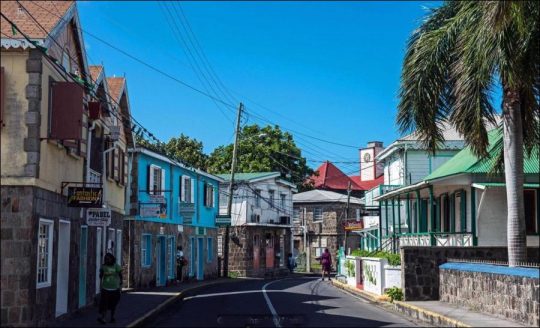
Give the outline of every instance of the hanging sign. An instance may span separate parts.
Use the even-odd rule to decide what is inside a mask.
[[[347,231],[363,230],[363,221],[345,221],[344,224],[344,229]]]
[[[68,187],[68,198],[67,207],[98,207],[102,205],[102,188],[96,187]]]
[[[111,223],[111,211],[110,209],[98,208],[88,208],[87,211],[87,225],[90,226],[109,226]]]

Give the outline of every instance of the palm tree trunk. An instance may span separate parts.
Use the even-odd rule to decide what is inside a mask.
[[[523,138],[520,97],[518,91],[512,88],[504,87],[503,104],[504,162],[507,202],[507,238],[509,266],[516,266],[521,262],[526,262],[526,236],[524,210],[523,189],[524,178],[523,167]]]

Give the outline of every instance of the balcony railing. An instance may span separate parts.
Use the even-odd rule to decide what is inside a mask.
[[[431,246],[454,247],[470,247],[474,246],[474,241],[473,234],[469,232],[427,232],[423,233],[412,233],[396,235],[399,239],[399,246]]]
[[[217,215],[215,221],[216,225],[220,226],[224,226],[231,225],[231,217],[227,215]]]
[[[183,217],[183,223],[186,225],[191,225],[193,221],[193,216],[195,212],[195,204],[181,201],[178,204],[178,210],[179,214]]]
[[[89,176],[88,174],[89,179],[88,183],[101,183],[101,173],[95,171],[91,169],[89,169]]]

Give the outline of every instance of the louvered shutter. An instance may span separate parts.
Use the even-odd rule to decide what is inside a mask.
[[[197,180],[190,178],[191,186],[191,203],[195,203],[195,183],[197,183]]]
[[[151,191],[153,183],[153,178],[152,169],[151,165],[148,165],[147,170],[147,193],[152,194]]]
[[[160,168],[161,172],[161,188],[160,186],[161,191],[160,193],[161,195],[165,195],[164,191],[165,189],[165,170],[161,169]]]
[[[183,190],[183,176],[180,175],[179,180],[179,197],[180,201],[183,201],[183,197],[182,199],[184,193]]]
[[[203,186],[204,186],[203,189],[204,193],[203,191],[203,202],[204,206],[207,206],[208,204],[207,198],[208,196],[208,187],[206,183],[204,183]]]

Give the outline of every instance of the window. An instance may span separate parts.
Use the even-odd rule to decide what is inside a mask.
[[[261,190],[257,190],[259,189],[255,190],[255,205],[257,208],[261,208],[260,207]]]
[[[151,191],[152,189],[154,195],[158,194],[160,193],[162,189],[161,186],[162,174],[162,170],[158,168],[154,167],[154,169],[152,171],[152,176]]]
[[[205,184],[205,192],[204,205],[207,207],[213,207],[215,206],[214,199],[214,189],[213,185],[209,184]]]
[[[211,237],[210,237],[208,238],[207,239],[207,262],[212,262],[213,258],[213,241]]]
[[[296,207],[294,207],[293,210],[293,221],[299,221],[300,219],[300,209]]]
[[[280,206],[282,211],[285,211],[286,209],[286,196],[288,195],[284,194],[280,194],[280,203],[281,201]]]
[[[538,213],[537,206],[538,206],[537,201],[538,200],[537,195],[538,190],[529,189],[524,191],[525,216],[526,226],[526,233],[529,235],[533,234],[537,234],[539,231],[537,224],[537,217]]]
[[[269,201],[270,207],[274,207],[274,190],[270,190],[268,191],[269,195]]]
[[[323,218],[322,209],[323,208],[317,207],[313,209],[313,220],[316,221],[321,221]]]
[[[144,234],[142,235],[141,246],[141,262],[143,267],[147,267],[151,266],[152,260],[152,253],[151,255],[152,244],[151,235],[149,234]]]
[[[38,246],[37,269],[37,288],[46,287],[50,286],[51,284],[52,267],[53,233],[54,224],[52,220],[40,219],[39,223],[38,236]]]
[[[192,183],[192,179],[188,176],[182,176],[181,185],[182,183],[181,190],[181,201],[183,202],[190,203],[194,203],[194,194],[193,190],[194,186]]]

